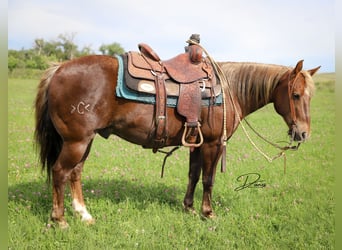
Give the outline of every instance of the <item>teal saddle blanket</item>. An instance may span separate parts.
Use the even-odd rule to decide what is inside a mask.
[[[117,97],[118,97],[138,102],[149,104],[154,104],[156,103],[156,99],[154,94],[142,93],[128,88],[125,82],[125,73],[124,62],[122,56],[117,55],[115,56],[118,61],[118,73],[117,80],[116,93]],[[221,105],[222,103],[222,93],[216,97],[215,102],[214,104],[210,103],[213,101],[210,98],[202,99],[202,106],[217,105]],[[171,96],[167,96],[167,106],[172,107],[176,107],[178,102],[178,97]]]

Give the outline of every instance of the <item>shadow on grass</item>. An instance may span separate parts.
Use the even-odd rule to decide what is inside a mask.
[[[106,180],[100,179],[93,179],[89,180],[83,180],[83,192],[86,204],[94,207],[98,203],[102,201],[109,202],[113,204],[118,204],[124,202],[130,201],[135,209],[143,210],[146,209],[149,204],[154,203],[163,207],[168,206],[181,211],[182,209],[182,198],[185,193],[185,187],[182,187],[171,184],[162,183],[157,181],[152,183],[145,183],[142,181],[122,179],[121,180],[115,179]],[[50,214],[52,206],[52,195],[51,186],[45,182],[35,181],[37,182],[29,182],[13,185],[8,187],[8,200],[12,205],[12,207],[28,207],[32,214],[39,217]],[[69,188],[67,188],[65,194],[65,205],[68,211],[72,200]]]

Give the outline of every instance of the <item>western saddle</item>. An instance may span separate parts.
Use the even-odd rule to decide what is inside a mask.
[[[140,52],[131,52],[127,53],[127,67],[125,75],[127,87],[137,91],[154,94],[156,98],[155,119],[155,134],[153,152],[164,146],[168,135],[167,126],[167,121],[166,102],[168,96],[176,96],[178,100],[176,109],[179,114],[185,117],[184,129],[182,137],[182,145],[193,148],[201,146],[203,142],[203,138],[200,121],[202,98],[210,98],[212,104],[214,104],[217,96],[221,93],[221,87],[217,82],[214,70],[208,59],[202,56],[203,51],[199,43],[200,39],[198,34],[193,34],[188,41],[189,45],[185,47],[185,52],[171,59],[163,61],[160,58],[149,45],[142,43],[138,45]]]

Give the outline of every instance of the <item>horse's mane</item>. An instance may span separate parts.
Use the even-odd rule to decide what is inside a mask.
[[[271,64],[254,63],[244,62],[221,62],[219,64],[229,83],[234,94],[236,94],[240,104],[248,109],[250,102],[257,106],[261,106],[269,103],[272,93],[282,76],[288,71],[292,69],[291,67]],[[314,84],[310,74],[306,71],[302,71],[305,78],[309,94],[312,95],[314,90]]]
[[[252,63],[228,62],[220,63],[220,65],[229,82],[232,91],[236,94],[240,104],[243,104],[243,106],[248,107],[250,103],[256,104],[258,106],[262,106],[269,102],[271,96],[280,79],[289,69],[289,67],[282,66],[270,64]]]

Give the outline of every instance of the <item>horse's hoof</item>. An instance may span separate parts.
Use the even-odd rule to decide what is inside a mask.
[[[65,221],[67,220],[52,220],[54,221],[50,224],[46,224],[49,226],[47,226],[48,228],[52,227],[57,228],[64,230],[69,228],[69,224]]]
[[[194,208],[188,208],[186,211],[186,212],[195,216],[199,215],[198,214]]]
[[[84,220],[84,221],[86,225],[94,225],[96,221],[94,220],[96,219],[90,218],[92,219]]]
[[[215,219],[216,217],[216,215],[212,212],[206,217],[209,219]]]
[[[58,226],[59,228],[64,230],[69,228],[69,224],[65,221],[60,221],[62,222],[58,222]]]
[[[60,219],[57,219],[51,218],[50,222],[47,225],[47,229],[52,228],[59,228],[64,230],[65,229],[69,228],[69,225],[64,218],[64,217]]]
[[[191,206],[185,206],[183,203],[183,208],[185,212],[193,215],[197,215],[197,213],[195,209]]]
[[[216,217],[216,215],[212,212],[202,212],[202,216],[201,217],[206,220],[207,219],[215,219]]]

